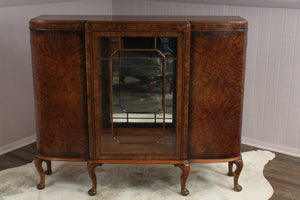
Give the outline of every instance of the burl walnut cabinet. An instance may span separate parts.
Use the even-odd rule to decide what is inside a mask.
[[[37,152],[35,162],[41,180],[37,187],[42,190],[45,186],[45,174],[51,174],[51,161],[76,161],[87,162],[87,169],[92,181],[92,187],[89,191],[89,195],[95,195],[97,186],[95,168],[105,163],[158,164],[173,164],[182,170],[181,181],[181,195],[189,195],[185,185],[190,171],[190,163],[205,162],[228,162],[229,175],[234,177],[234,189],[239,192],[242,188],[237,182],[243,166],[240,150],[245,57],[247,26],[247,22],[239,17],[167,16],[40,16],[30,21],[32,55],[37,133]],[[47,170],[42,169],[42,162],[46,162]],[[235,163],[236,169],[232,171]]]

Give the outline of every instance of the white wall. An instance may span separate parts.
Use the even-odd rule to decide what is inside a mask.
[[[225,5],[244,6],[249,6],[264,7],[283,8],[300,8],[300,0],[151,0],[154,1],[164,1],[183,2],[195,3],[212,4],[221,4]],[[26,0],[29,1],[34,1],[32,0]]]
[[[62,2],[79,1],[77,0],[0,0],[0,7],[5,7],[22,6],[27,5],[42,4],[53,3]]]
[[[245,90],[242,138],[243,143],[278,151],[293,155],[300,156],[300,19],[300,9],[275,8],[236,6],[213,5],[194,3],[175,2],[146,0],[113,0],[113,14],[118,15],[239,15],[247,19],[249,24]]]
[[[98,15],[111,14],[111,0],[83,0],[77,1],[61,3],[54,3],[37,5],[8,7],[0,7],[0,154],[35,141],[35,130],[32,71],[28,22],[32,18],[42,14],[91,14]]]

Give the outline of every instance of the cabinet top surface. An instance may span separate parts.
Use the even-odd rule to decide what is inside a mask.
[[[247,23],[246,20],[238,16],[130,16],[118,15],[114,16],[96,15],[41,15],[31,20],[31,23],[55,22],[60,23],[60,22],[77,23],[82,23],[88,21],[93,23],[94,22],[109,23],[114,22],[128,22],[132,23],[147,22],[172,22],[176,23],[181,22],[190,22],[194,24],[197,23],[223,23],[230,24],[243,23]]]

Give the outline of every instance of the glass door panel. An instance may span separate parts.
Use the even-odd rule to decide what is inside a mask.
[[[101,151],[100,155],[111,154],[153,154],[176,155],[176,104],[177,62],[178,46],[177,37],[124,37],[120,36],[114,37],[97,37],[96,55],[97,59],[97,76],[98,78],[96,86],[98,93],[97,107],[99,112],[98,121],[98,130],[100,135]],[[139,145],[151,145],[143,151]]]
[[[101,91],[98,98],[99,104],[99,110],[100,126],[103,131],[103,133],[110,133],[112,125],[111,120],[111,100],[110,81],[110,60],[99,60],[98,63],[98,81],[99,91]]]
[[[126,119],[126,124],[114,124],[119,127],[135,127],[139,125],[136,123],[156,123],[155,117],[160,114],[163,114],[163,100],[162,96],[163,92],[163,58],[157,51],[124,51],[122,57],[114,58],[112,59],[114,64],[113,67],[115,69],[114,73],[113,94],[113,119],[115,123],[117,123],[114,119],[122,117]],[[121,114],[121,116],[119,110],[122,113],[126,113],[126,116]],[[162,127],[160,122],[158,125]]]

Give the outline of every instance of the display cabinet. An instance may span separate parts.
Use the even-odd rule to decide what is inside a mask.
[[[42,190],[45,186],[45,174],[51,174],[51,161],[76,161],[87,162],[87,168],[92,181],[92,187],[89,191],[89,195],[95,195],[97,191],[95,168],[105,163],[158,164],[173,164],[182,170],[181,183],[181,194],[186,195],[190,194],[185,185],[190,169],[190,162],[229,162],[229,175],[234,176],[234,189],[238,191],[242,189],[237,181],[243,165],[240,149],[241,125],[247,21],[239,17],[153,16],[40,16],[30,21],[37,132],[37,153],[35,161],[41,180],[37,187]],[[47,171],[42,168],[42,161],[47,162]],[[237,167],[233,173],[233,163]]]

